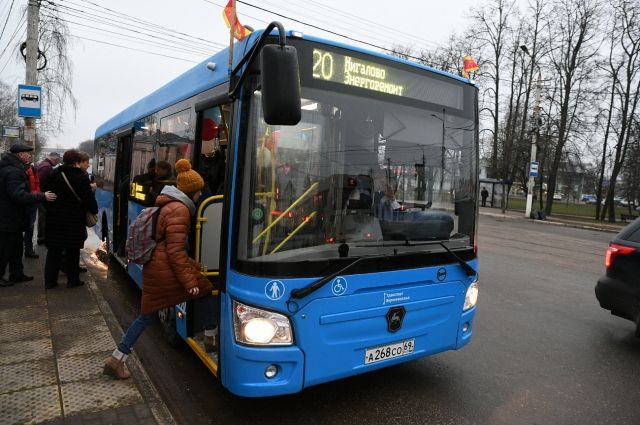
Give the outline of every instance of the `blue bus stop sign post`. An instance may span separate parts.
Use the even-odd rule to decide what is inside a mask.
[[[18,87],[18,116],[30,118],[41,118],[41,86],[24,85],[20,84]]]
[[[534,161],[530,163],[530,169],[529,176],[532,177],[536,177],[538,176],[538,172],[539,162],[535,161]]]

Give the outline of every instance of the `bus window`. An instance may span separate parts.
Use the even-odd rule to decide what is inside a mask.
[[[158,144],[156,151],[156,161],[164,160],[174,165],[177,160],[184,158],[192,161],[194,130],[190,123],[190,118],[191,110],[188,109],[160,119],[160,130]]]
[[[228,143],[228,134],[227,121],[229,110],[229,105],[223,105],[207,109],[203,113],[200,126],[201,144],[200,160],[198,166],[198,170],[203,177],[211,195],[223,194],[226,159],[226,150]]]
[[[131,173],[130,199],[145,205],[152,205],[154,201],[150,195],[150,190],[155,174],[155,164],[154,151],[156,132],[156,125],[154,116],[150,116],[139,126],[137,126],[134,134],[132,158]]]

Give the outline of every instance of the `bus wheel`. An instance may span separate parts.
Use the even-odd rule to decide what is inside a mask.
[[[177,347],[181,340],[176,327],[175,307],[171,307],[158,311],[158,317],[162,327],[164,339],[168,342],[170,346]]]

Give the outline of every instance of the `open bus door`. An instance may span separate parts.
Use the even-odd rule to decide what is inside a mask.
[[[114,236],[113,247],[113,252],[116,257],[124,258],[125,252],[125,246],[127,237],[128,219],[128,201],[131,161],[132,139],[131,130],[118,135],[116,166],[115,174],[114,195],[113,236]]]

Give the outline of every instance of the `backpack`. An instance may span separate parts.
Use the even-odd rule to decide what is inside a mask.
[[[155,237],[155,232],[159,214],[161,207],[153,206],[144,208],[129,227],[128,237],[125,246],[126,256],[128,260],[134,263],[143,265],[150,261],[154,250],[157,244]]]

